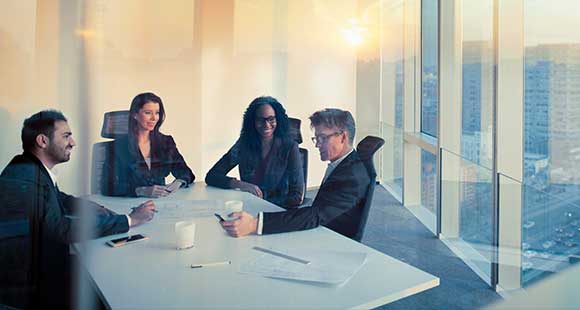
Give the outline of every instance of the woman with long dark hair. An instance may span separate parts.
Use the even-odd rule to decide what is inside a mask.
[[[159,130],[165,119],[165,110],[161,98],[152,93],[143,93],[136,96],[131,103],[129,116],[128,135],[116,139],[111,153],[106,159],[104,168],[103,187],[103,194],[117,196],[126,196],[161,197],[166,196],[178,188],[189,185],[195,180],[195,176],[184,160],[171,136],[162,134]],[[165,179],[171,173],[176,179],[171,185],[165,185]]]
[[[230,149],[208,172],[205,180],[208,185],[224,188],[238,189],[245,191],[283,207],[290,208],[302,204],[304,193],[304,178],[297,143],[289,139],[289,122],[285,109],[274,97],[260,97],[253,100],[244,113],[242,127],[239,139]],[[240,180],[227,176],[228,172],[236,166],[239,166]]]

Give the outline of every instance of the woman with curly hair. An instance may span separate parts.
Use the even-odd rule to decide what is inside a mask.
[[[284,108],[274,97],[258,97],[251,102],[244,114],[242,127],[239,139],[230,149],[210,170],[207,174],[205,180],[208,185],[224,188],[239,189],[250,193],[285,208],[296,207],[302,203],[304,194],[304,178],[297,143],[291,140],[289,136],[289,124],[288,117]],[[239,166],[240,180],[226,176],[235,166]]]

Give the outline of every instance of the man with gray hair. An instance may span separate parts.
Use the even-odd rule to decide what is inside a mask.
[[[279,212],[260,212],[256,218],[245,212],[236,212],[231,215],[239,219],[228,221],[222,221],[221,225],[231,236],[238,237],[251,234],[270,234],[311,229],[322,225],[350,238],[355,236],[361,218],[366,192],[370,182],[370,178],[366,169],[356,150],[352,146],[355,133],[355,122],[350,112],[332,108],[328,108],[317,112],[310,116],[311,126],[316,134],[312,139],[319,150],[321,161],[330,161],[318,192],[311,206]]]

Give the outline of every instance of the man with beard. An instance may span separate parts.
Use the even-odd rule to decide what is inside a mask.
[[[35,194],[41,201],[42,210],[36,210],[40,223],[40,264],[40,281],[39,304],[46,306],[52,305],[61,308],[71,308],[71,291],[73,282],[71,258],[69,254],[69,244],[83,239],[127,232],[130,228],[150,221],[155,211],[155,206],[152,201],[148,201],[135,208],[129,215],[120,215],[88,200],[77,198],[60,191],[56,175],[52,170],[55,165],[68,161],[75,143],[66,118],[62,113],[54,110],[46,110],[35,114],[24,121],[21,136],[23,153],[14,157],[0,175],[3,179],[31,184],[32,192],[17,194],[22,196],[22,203],[3,200],[6,195],[0,196],[2,217],[12,218],[16,215],[31,214],[24,201]]]

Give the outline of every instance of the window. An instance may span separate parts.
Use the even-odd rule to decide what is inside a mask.
[[[438,0],[423,0],[421,10],[421,31],[422,49],[421,53],[422,57],[421,68],[421,132],[437,138],[438,90]]]
[[[576,92],[580,87],[580,34],[577,30],[580,25],[576,12],[580,9],[580,3],[573,1],[565,1],[556,5],[546,0],[524,1],[524,177],[522,233],[522,285],[526,285],[568,265],[569,257],[580,254],[580,198],[580,98]]]

